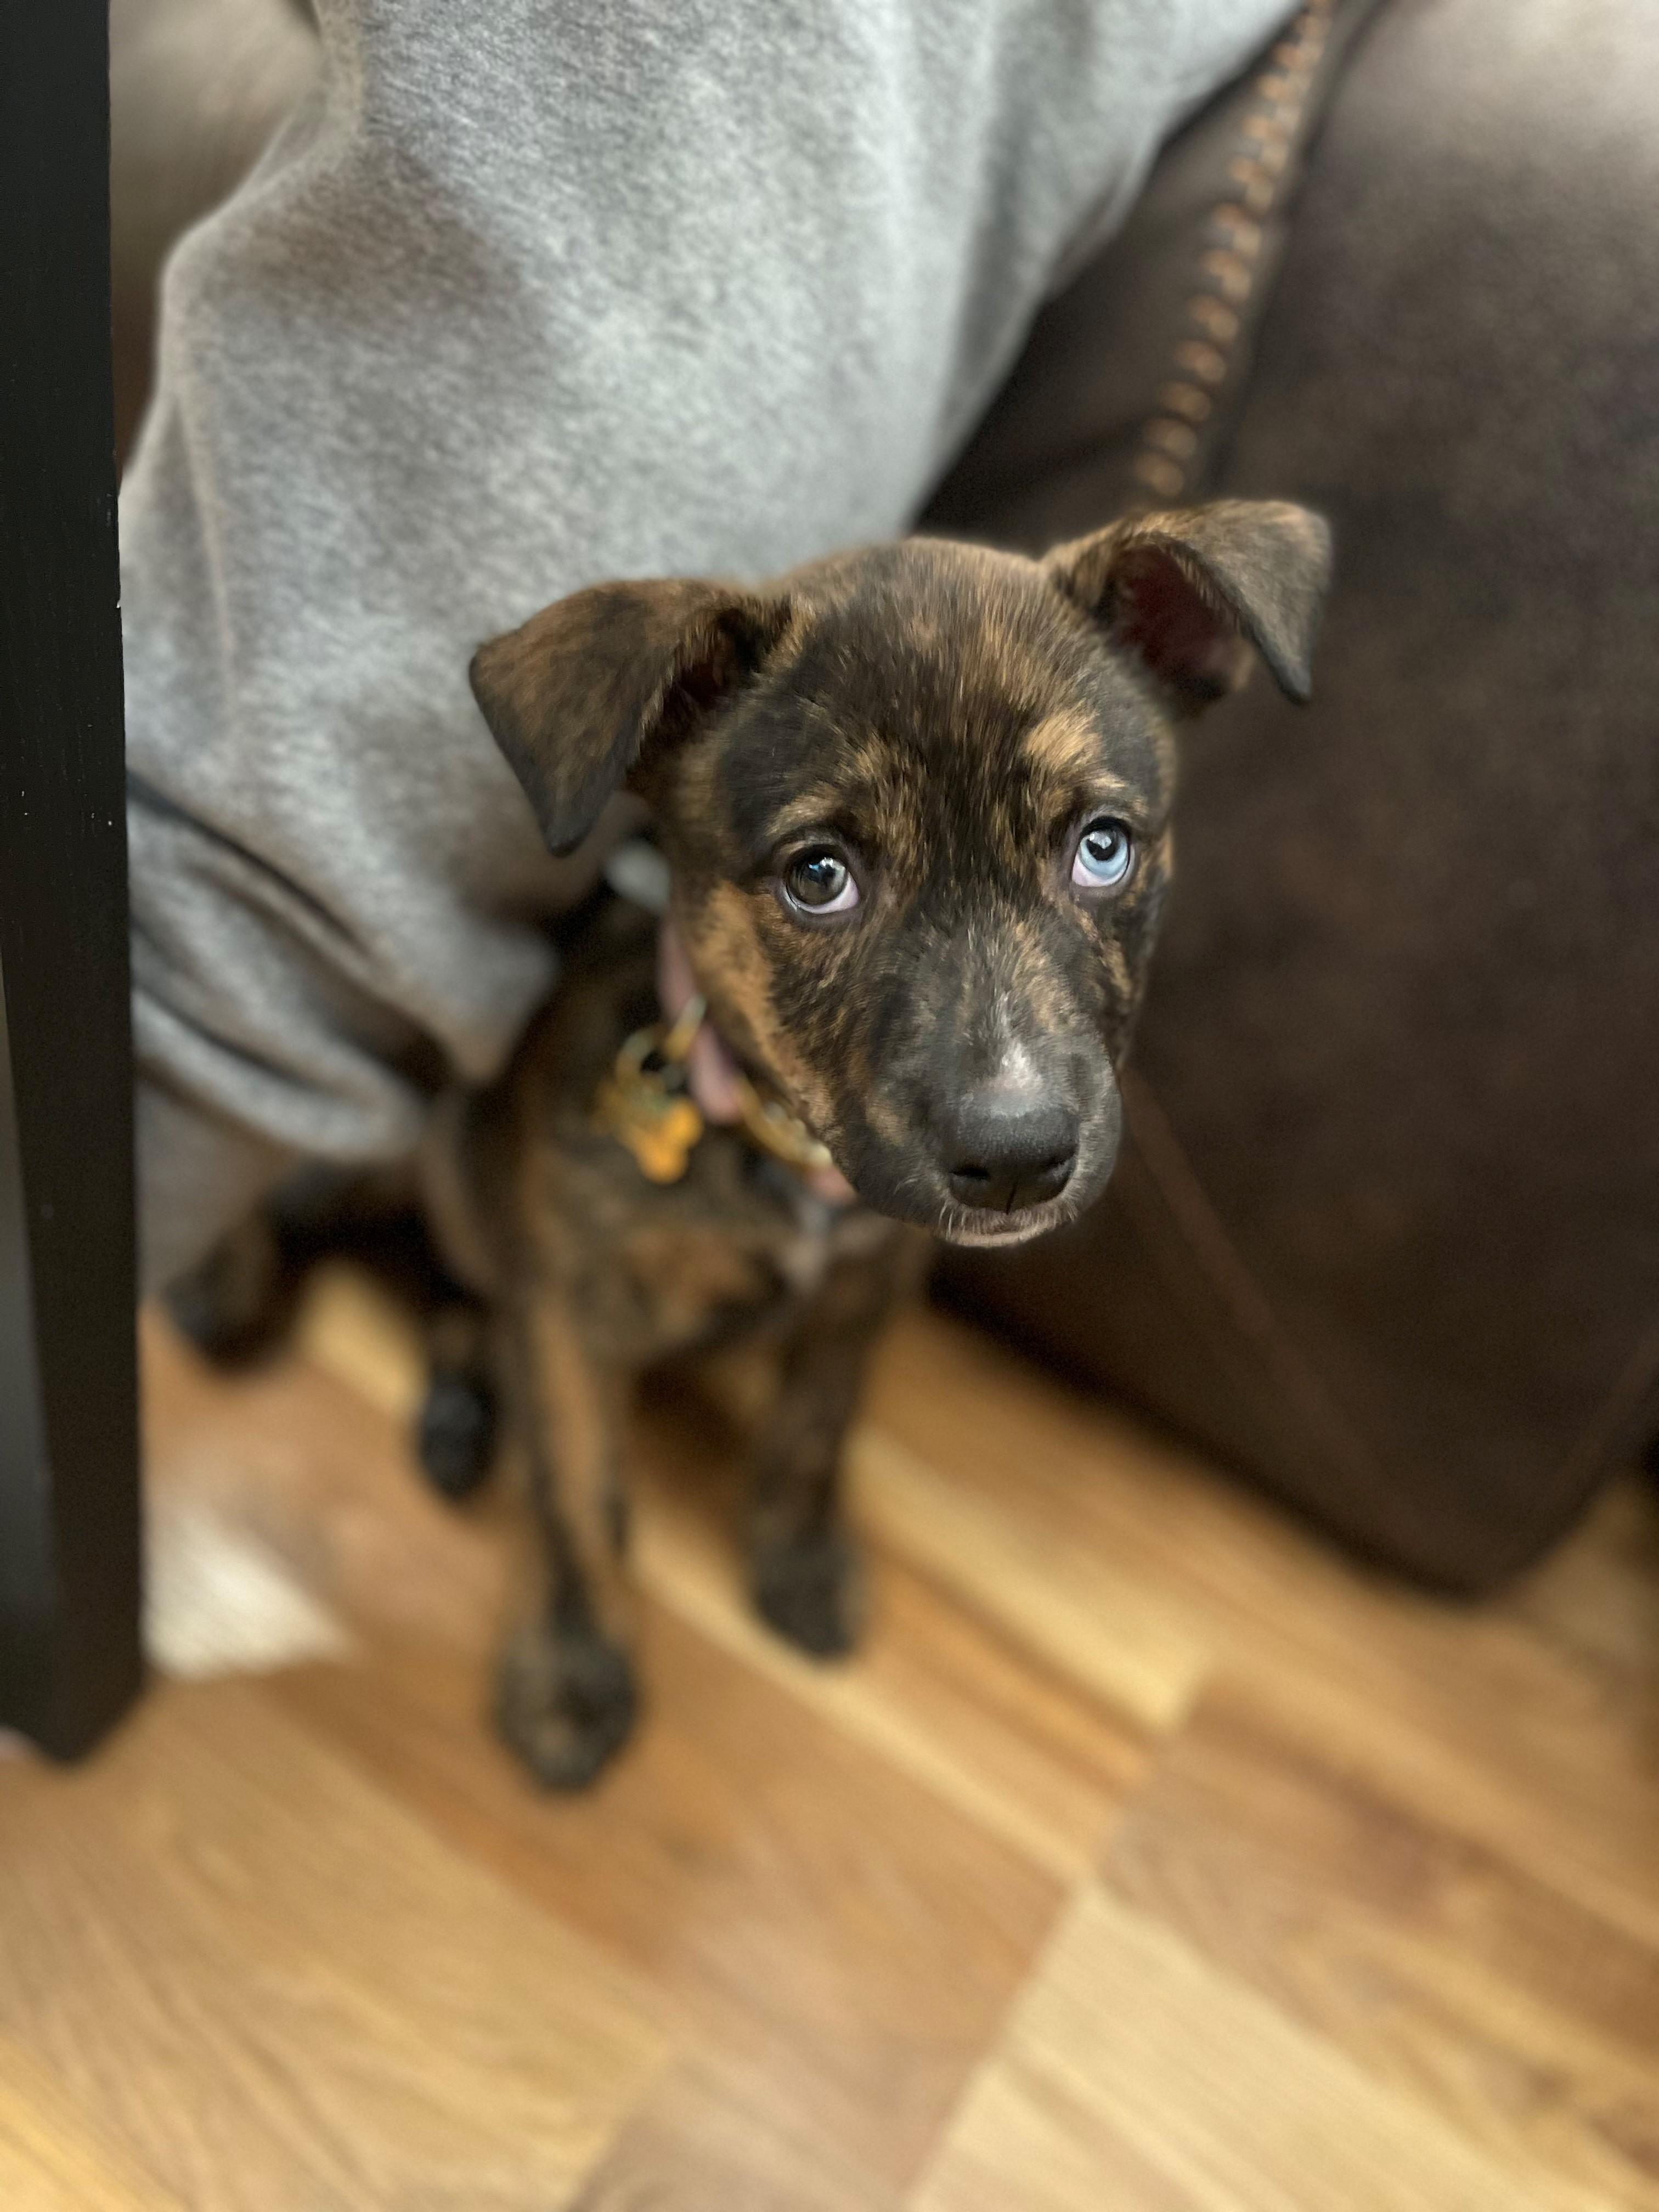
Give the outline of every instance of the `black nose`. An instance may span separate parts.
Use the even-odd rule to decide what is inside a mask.
[[[1043,1094],[1011,1097],[994,1088],[968,1093],[956,1104],[947,1136],[948,1182],[957,1201],[974,1208],[1012,1212],[1054,1198],[1066,1185],[1075,1164],[1078,1132],[1076,1117],[1066,1106]]]

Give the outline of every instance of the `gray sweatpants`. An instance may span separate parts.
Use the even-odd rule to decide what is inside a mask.
[[[469,698],[465,670],[473,646],[555,597],[605,576],[700,571],[758,574],[904,527],[1007,368],[1036,308],[1072,258],[1121,218],[1167,130],[1269,34],[1288,0],[322,0],[323,82],[242,189],[179,246],[165,276],[157,396],[122,497],[143,1237],[147,1280],[165,1282],[294,1162],[389,1160],[413,1148],[436,1089],[496,1072],[552,973],[539,921],[580,890],[593,863],[552,861]]]

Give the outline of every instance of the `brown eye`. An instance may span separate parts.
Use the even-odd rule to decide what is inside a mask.
[[[787,903],[803,913],[816,916],[850,911],[860,903],[858,884],[846,860],[831,848],[812,848],[795,856],[782,871],[781,884]]]

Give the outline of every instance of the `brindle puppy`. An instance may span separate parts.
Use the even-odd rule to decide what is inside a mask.
[[[860,1202],[834,1209],[730,1128],[710,1128],[680,1182],[658,1187],[590,1119],[594,1093],[629,1030],[655,1015],[652,930],[623,907],[604,913],[500,1087],[470,1112],[441,1212],[459,1263],[500,1315],[513,1419],[544,1540],[546,1586],[504,1658],[498,1712],[505,1732],[544,1782],[580,1784],[621,1744],[635,1709],[617,1566],[623,1521],[617,1409],[633,1376],[662,1357],[758,1324],[779,1340],[781,1386],[754,1449],[750,1574],[762,1613],[809,1652],[841,1652],[855,1632],[855,1567],[837,1496],[842,1438],[916,1230],[978,1245],[1012,1245],[1075,1216],[1104,1186],[1120,1137],[1116,1084],[1168,884],[1176,723],[1241,682],[1255,646],[1287,694],[1302,700],[1329,556],[1324,525],[1291,506],[1230,502],[1129,521],[1033,561],[921,539],[823,561],[758,591],[690,580],[605,585],[556,604],[477,653],[473,690],[556,852],[578,846],[619,786],[647,800],[672,877],[672,917],[721,1038],[824,1140]]]
[[[689,580],[601,586],[556,604],[477,653],[474,695],[556,853],[574,849],[624,785],[648,804],[672,882],[671,920],[724,1045],[824,1141],[857,1200],[836,1206],[731,1127],[710,1127],[678,1181],[656,1185],[592,1119],[594,1097],[629,1033],[658,1017],[656,922],[618,901],[600,906],[501,1083],[443,1119],[428,1198],[452,1272],[478,1300],[440,1315],[422,1449],[434,1476],[459,1489],[477,1469],[496,1376],[542,1537],[537,1601],[504,1654],[496,1707],[502,1731],[545,1784],[586,1783],[626,1738],[636,1709],[620,1565],[626,1518],[617,1455],[620,1409],[634,1377],[653,1363],[751,1328],[775,1340],[779,1387],[753,1444],[749,1561],[755,1601],[776,1629],[813,1654],[844,1651],[857,1627],[857,1568],[839,1505],[839,1459],[868,1356],[926,1231],[960,1243],[1009,1246],[1072,1218],[1100,1193],[1121,1130],[1115,1071],[1127,1047],[1168,884],[1176,725],[1243,681],[1255,647],[1288,696],[1303,700],[1329,556],[1323,523],[1290,505],[1231,502],[1127,520],[1036,561],[921,539],[822,561],[759,590]],[[469,1313],[491,1316],[486,1345]]]

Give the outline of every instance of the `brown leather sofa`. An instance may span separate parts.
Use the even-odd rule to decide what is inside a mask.
[[[1659,11],[1636,0],[1388,0],[1377,8],[1307,9],[1289,40],[1170,148],[1133,226],[1045,315],[1011,385],[934,503],[937,525],[1035,547],[1076,532],[1123,503],[1227,492],[1301,497],[1333,519],[1340,565],[1309,709],[1295,711],[1260,684],[1194,732],[1178,818],[1176,885],[1126,1091],[1130,1142],[1108,1198],[1075,1231],[1007,1259],[951,1261],[948,1295],[1250,1473],[1368,1553],[1444,1588],[1479,1592],[1528,1563],[1659,1430]]]

